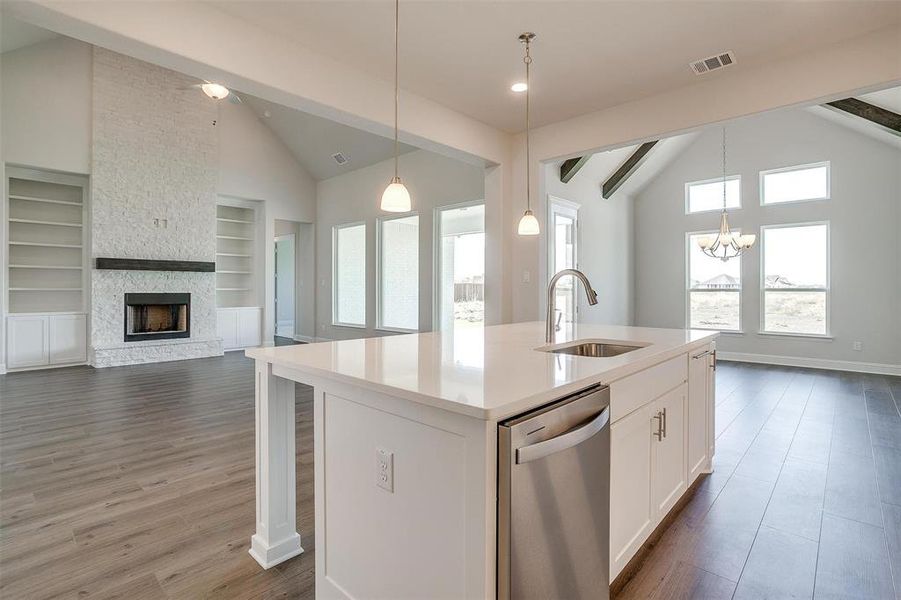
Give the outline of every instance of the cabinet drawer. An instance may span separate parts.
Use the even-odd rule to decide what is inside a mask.
[[[687,354],[682,354],[667,361],[611,383],[611,421],[614,422],[653,400],[687,380]]]

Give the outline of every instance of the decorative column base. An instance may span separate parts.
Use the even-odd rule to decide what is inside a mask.
[[[300,535],[296,534],[288,539],[271,546],[269,545],[257,535],[252,536],[251,541],[251,546],[249,553],[264,569],[268,569],[289,559],[302,553]]]

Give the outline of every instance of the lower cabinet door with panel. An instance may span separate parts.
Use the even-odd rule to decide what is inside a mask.
[[[238,310],[238,340],[240,347],[251,347],[261,345],[261,309],[253,307],[243,308]]]
[[[238,314],[236,310],[232,309],[219,309],[217,312],[217,335],[223,339],[223,349],[228,350],[238,348]]]
[[[87,345],[86,315],[81,314],[73,314],[69,315],[49,315],[49,364],[59,364],[81,362],[86,361]]]
[[[7,368],[21,368],[47,365],[49,361],[48,317],[43,315],[33,316],[11,316],[7,318]]]
[[[686,418],[687,386],[684,384],[660,397],[652,404],[652,460],[653,468],[651,476],[655,517],[659,520],[671,509],[687,489],[686,446]]]
[[[711,350],[707,348],[689,353],[688,410],[688,442],[687,447],[688,455],[689,485],[703,472],[708,469],[709,459],[708,451],[709,447],[708,433],[713,405],[708,393],[709,381],[709,365],[712,360]]]
[[[610,519],[610,574],[611,580],[618,574],[641,546],[654,527],[654,517],[651,490],[652,446],[650,440],[651,403],[636,410],[611,425],[611,464]]]

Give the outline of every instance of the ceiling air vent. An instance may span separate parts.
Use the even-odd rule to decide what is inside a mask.
[[[338,165],[343,165],[347,163],[349,159],[343,154],[340,152],[333,154],[332,157]]]
[[[695,74],[699,75],[735,64],[735,57],[732,51],[727,52],[691,62],[690,67]]]

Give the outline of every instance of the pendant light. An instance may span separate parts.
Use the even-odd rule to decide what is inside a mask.
[[[723,183],[723,209],[721,215],[719,232],[714,236],[703,236],[698,239],[698,244],[704,254],[713,258],[717,258],[725,262],[740,255],[754,245],[756,241],[756,235],[752,234],[741,235],[732,233],[728,222],[727,209],[727,195],[726,186],[727,182],[726,159],[726,130],[724,126],[722,131]]]
[[[527,208],[518,225],[518,235],[532,236],[540,234],[540,224],[531,209],[531,198],[530,189],[531,185],[530,172],[530,97],[531,90],[530,77],[530,67],[532,60],[530,53],[530,44],[537,35],[528,31],[519,36],[519,41],[525,45],[525,52],[524,61],[526,70],[526,166]]]
[[[394,138],[394,176],[382,195],[380,205],[381,210],[389,212],[409,212],[412,207],[410,194],[398,174],[398,53],[399,11],[399,0],[395,0],[394,59]]]

